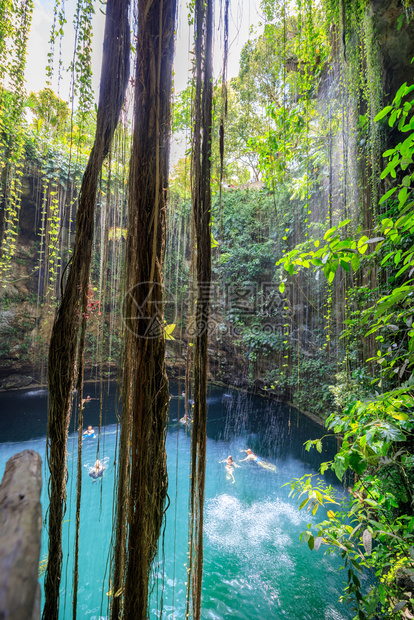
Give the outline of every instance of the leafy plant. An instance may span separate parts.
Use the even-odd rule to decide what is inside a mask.
[[[377,123],[388,117],[390,127],[398,126],[400,132],[409,136],[383,154],[388,162],[381,176],[395,178],[395,184],[380,200],[381,205],[397,196],[397,216],[389,217],[389,213],[382,219],[378,237],[348,238],[341,234],[350,221],[345,220],[325,233],[322,246],[318,239],[304,248],[295,248],[280,261],[291,276],[300,268],[312,267],[323,272],[329,283],[333,281],[338,269],[358,271],[369,246],[375,245],[374,257],[381,257],[381,266],[397,270],[391,284],[391,290],[378,299],[374,298],[362,314],[348,321],[349,328],[365,324],[367,337],[374,335],[384,350],[379,349],[375,358],[367,359],[381,367],[381,376],[373,382],[381,389],[384,375],[395,381],[388,391],[357,400],[360,390],[355,375],[340,374],[339,379],[347,389],[347,396],[337,385],[335,396],[343,410],[340,414],[334,413],[327,420],[327,428],[343,438],[333,462],[321,464],[321,474],[331,468],[340,480],[350,471],[356,480],[350,491],[352,499],[342,501],[342,511],[328,510],[327,519],[315,526],[317,535],[312,535],[311,524],[302,536],[313,550],[326,543],[329,550],[339,549],[348,572],[348,582],[344,600],[354,599],[357,619],[375,618],[379,607],[386,616],[393,614],[403,617],[412,612],[414,600],[399,585],[399,571],[413,569],[414,497],[413,493],[414,471],[412,455],[414,418],[413,375],[401,385],[395,385],[411,367],[413,362],[414,334],[412,327],[412,308],[414,256],[410,242],[405,250],[401,244],[414,233],[413,191],[414,135],[413,103],[405,99],[414,89],[405,83],[397,93],[392,103],[376,116]],[[291,493],[302,499],[300,507],[310,506],[313,514],[322,506],[341,503],[340,498],[332,495],[332,490],[319,483],[314,487],[309,476],[292,482]],[[367,594],[363,592],[358,574],[365,568],[370,569],[379,581]],[[390,334],[406,340],[406,346],[392,345]],[[320,439],[306,442],[307,450],[314,446],[321,452],[322,446]]]

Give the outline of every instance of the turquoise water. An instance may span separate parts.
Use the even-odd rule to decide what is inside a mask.
[[[322,521],[322,513],[315,518],[304,512],[299,513],[294,501],[288,497],[289,488],[281,486],[291,479],[316,470],[319,462],[331,458],[336,445],[327,443],[324,454],[304,452],[303,441],[323,435],[323,430],[288,407],[238,393],[212,388],[209,393],[209,410],[204,543],[205,547],[202,618],[214,620],[240,619],[341,620],[353,616],[338,600],[346,577],[337,558],[310,551],[307,546],[299,544],[299,535],[308,523]],[[115,388],[104,394],[104,425],[101,431],[99,453],[96,438],[83,441],[83,470],[80,542],[81,548],[78,601],[78,617],[96,620],[107,617],[108,559],[113,511],[114,463],[117,437]],[[154,587],[151,602],[151,618],[183,619],[185,609],[190,438],[189,432],[176,422],[183,414],[183,398],[178,398],[172,385],[173,398],[170,403],[170,424],[167,437],[170,506],[168,510],[163,541],[154,569]],[[0,476],[9,457],[25,448],[36,449],[44,459],[47,396],[44,391],[25,391],[0,395]],[[75,515],[75,486],[77,449],[75,432],[71,432],[68,448],[68,505],[64,525],[64,563],[61,587],[61,619],[72,618],[71,602]],[[249,448],[277,468],[276,473],[251,462],[241,463],[234,473],[235,482],[226,479],[225,463],[219,463],[231,453],[236,462],[246,455],[240,451]],[[98,456],[108,463],[101,479],[92,480],[87,472]],[[85,425],[98,423],[99,400],[86,404]],[[41,559],[47,554],[47,544],[43,539]],[[46,506],[46,485],[44,485],[42,506]],[[89,393],[97,397],[94,387],[88,387]]]

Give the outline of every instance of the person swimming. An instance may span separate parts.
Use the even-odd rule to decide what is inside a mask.
[[[235,483],[234,472],[234,468],[236,467],[240,467],[239,465],[234,462],[233,457],[229,455],[226,460],[220,461],[218,462],[221,463],[226,463],[225,467],[226,473],[226,479],[228,480],[232,480],[232,483]]]
[[[187,425],[187,424],[191,423],[191,419],[189,417],[187,413],[185,413],[183,417],[179,419],[179,423],[183,425]]]
[[[84,438],[89,437],[93,438],[95,437],[95,433],[93,428],[90,424],[87,429],[83,432]]]
[[[89,472],[89,476],[93,478],[93,479],[97,479],[102,476],[105,469],[105,467],[103,463],[98,459],[95,463],[95,466],[90,468]]]
[[[191,415],[193,413],[194,407],[194,402],[193,404],[192,402],[191,407],[190,415],[187,414],[189,413],[185,413],[184,415],[179,421],[180,424],[184,424],[186,425],[191,423],[192,422]]]
[[[261,457],[259,457],[253,453],[251,449],[246,449],[248,450],[239,450],[242,452],[246,452],[247,454],[246,458],[242,459],[240,462],[251,460],[255,462],[259,462],[262,461]]]
[[[246,449],[248,450],[239,450],[242,452],[246,452],[247,454],[246,458],[240,460],[240,462],[247,461],[252,461],[258,464],[262,467],[269,470],[276,472],[277,470],[276,466],[275,465],[264,460],[260,457],[253,453],[251,449]]]

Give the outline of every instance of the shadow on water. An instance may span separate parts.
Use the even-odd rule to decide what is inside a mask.
[[[25,441],[45,437],[47,432],[47,421],[48,391],[44,389],[31,389],[0,392],[0,443]],[[84,427],[90,426],[99,427],[99,408],[100,388],[99,383],[86,383],[84,390],[84,397],[91,396],[91,402],[86,404],[84,410]],[[102,425],[116,423],[117,399],[118,390],[116,383],[106,384],[103,392]],[[74,393],[74,409],[77,405],[77,395]],[[74,416],[72,416],[71,431],[73,431]]]
[[[325,433],[324,429],[292,407],[239,391],[210,386],[208,396],[208,437],[214,440],[221,440],[228,442],[235,437],[244,437],[247,447],[264,457],[281,461],[292,456],[310,465],[313,469],[317,469],[321,462],[332,459],[337,449],[336,438],[328,437],[324,440],[322,455],[313,449],[308,453],[303,446],[305,441],[322,437]],[[28,389],[16,391],[0,393],[0,439],[1,443],[25,441],[46,436],[48,394],[46,389]],[[85,384],[84,397],[91,395],[91,402],[85,404],[84,413],[84,426],[99,427],[99,383]],[[103,390],[102,425],[113,424],[117,422],[118,398],[118,389],[116,384],[112,383]],[[175,396],[170,402],[170,419],[173,427],[177,417],[184,416],[184,398],[177,395],[177,386],[171,381],[170,392]],[[75,393],[74,408],[77,404],[77,397]]]

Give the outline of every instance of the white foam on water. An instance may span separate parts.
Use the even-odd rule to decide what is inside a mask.
[[[281,500],[258,502],[248,504],[233,496],[222,494],[207,502],[205,514],[205,533],[209,541],[213,545],[241,555],[249,551],[249,556],[254,549],[258,550],[264,543],[269,543],[281,550],[293,543],[284,526],[285,521],[288,520],[290,524],[299,525],[306,522],[308,516],[299,513],[295,507]],[[291,562],[287,554],[278,555],[277,561],[284,565]]]
[[[24,393],[24,397],[36,397],[48,394],[46,389],[35,389],[37,390],[32,390]]]

